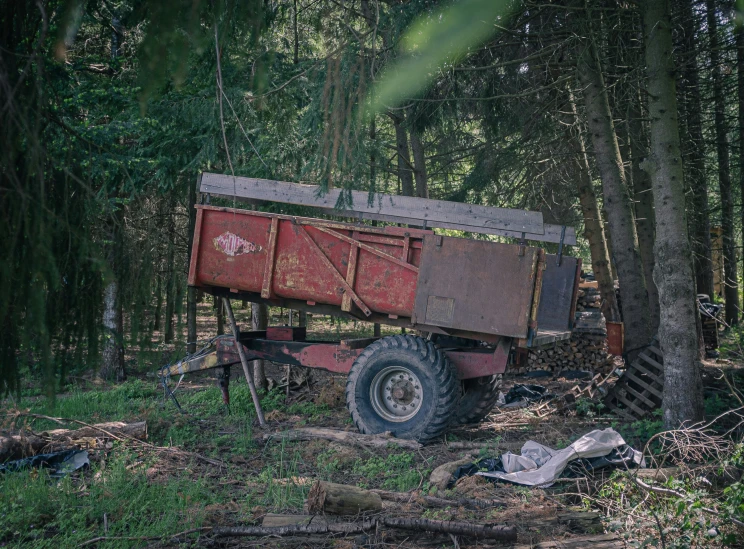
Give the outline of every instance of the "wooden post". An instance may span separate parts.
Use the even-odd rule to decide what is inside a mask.
[[[229,298],[222,298],[225,306],[232,329],[233,334],[236,342],[242,366],[251,394],[258,417],[259,423],[262,427],[266,425],[264,415],[261,407],[260,402],[254,382],[253,377],[248,365],[248,361],[243,346],[240,342],[240,333],[234,316],[232,307]]]

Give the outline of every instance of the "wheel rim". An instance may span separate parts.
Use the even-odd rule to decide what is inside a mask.
[[[376,413],[388,421],[397,422],[407,421],[417,414],[422,405],[423,393],[421,382],[414,372],[403,366],[389,366],[377,373],[371,383],[370,394],[372,406]]]

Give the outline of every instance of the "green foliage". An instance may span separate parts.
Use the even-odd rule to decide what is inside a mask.
[[[663,420],[663,412],[660,408],[652,412],[652,417],[649,417],[629,423],[619,423],[613,424],[613,428],[618,431],[629,445],[639,448],[644,447],[647,441],[655,435],[665,430]],[[653,452],[654,447],[650,448]]]
[[[581,417],[593,418],[602,413],[605,408],[604,404],[600,401],[596,401],[588,398],[579,398],[576,402],[576,414]]]
[[[740,480],[723,489],[724,500],[722,506],[725,516],[731,518],[744,522],[744,483]],[[738,443],[734,452],[728,464],[729,465],[740,468],[744,465],[744,444]]]
[[[497,25],[504,25],[509,14],[515,3],[510,0],[467,0],[461,2],[457,2],[431,13],[424,13],[410,26],[401,39],[401,51],[406,56],[386,70],[372,95],[373,110],[378,112],[391,106],[396,106],[405,99],[417,94],[436,78],[437,73],[455,64],[473,47],[481,44],[495,32]]]

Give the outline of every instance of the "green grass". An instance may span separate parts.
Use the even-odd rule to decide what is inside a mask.
[[[104,534],[104,514],[107,518],[108,529],[107,536],[160,536],[200,527],[204,518],[204,509],[208,504],[229,502],[229,495],[212,489],[206,482],[187,471],[169,478],[167,483],[150,483],[144,473],[149,464],[127,449],[115,448],[109,461],[99,465],[82,481],[67,477],[59,481],[52,480],[41,470],[6,475],[0,483],[0,545],[6,542],[8,547],[28,547],[47,548],[74,547],[85,541]],[[141,547],[143,542],[118,540],[98,545],[107,548]]]
[[[417,462],[415,455],[409,452],[389,454],[386,458],[375,456],[365,460],[359,458],[354,464],[352,472],[363,478],[358,485],[365,487],[370,487],[374,485],[379,485],[384,489],[405,492],[421,487],[428,489],[427,483],[431,470],[428,466],[428,459],[422,464]]]

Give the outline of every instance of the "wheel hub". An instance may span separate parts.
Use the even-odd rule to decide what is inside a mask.
[[[375,412],[388,421],[401,422],[409,420],[418,413],[422,403],[423,391],[419,378],[408,368],[401,366],[389,366],[379,372],[372,381],[370,389],[371,402]]]

